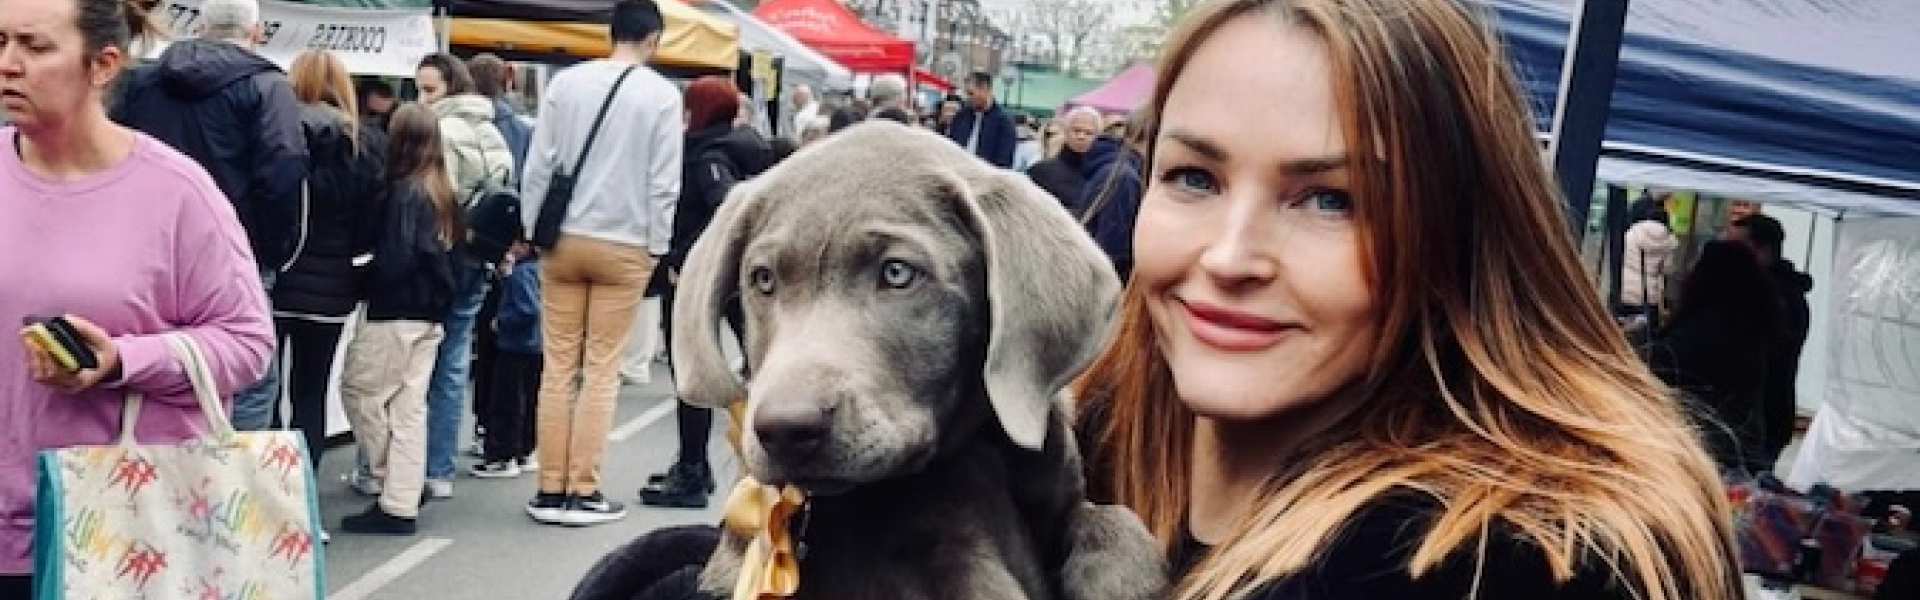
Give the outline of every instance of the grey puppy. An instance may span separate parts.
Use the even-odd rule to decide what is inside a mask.
[[[1163,559],[1149,533],[1131,510],[1086,502],[1081,461],[1057,394],[1097,353],[1108,336],[1120,284],[1104,256],[1067,212],[1022,175],[993,168],[934,133],[878,120],[849,128],[735,189],[691,252],[671,315],[682,326],[671,347],[681,399],[712,408],[747,397],[743,439],[745,469],[762,483],[797,485],[811,497],[798,598],[819,600],[1014,599],[1118,600],[1159,598],[1167,585]],[[719,311],[737,293],[744,304],[749,383],[732,372],[718,342]],[[749,539],[728,536],[701,576],[702,589],[719,594],[732,589]]]

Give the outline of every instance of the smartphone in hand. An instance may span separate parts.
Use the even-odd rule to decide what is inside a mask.
[[[98,358],[79,333],[64,316],[49,317],[29,317],[21,331],[22,337],[48,353],[68,372],[99,368]]]

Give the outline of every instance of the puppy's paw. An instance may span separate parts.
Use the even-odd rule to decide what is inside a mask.
[[[1066,539],[1067,557],[1060,575],[1065,600],[1155,600],[1163,597],[1169,585],[1165,561],[1151,533],[1131,510],[1124,507],[1083,503],[1071,515]]]

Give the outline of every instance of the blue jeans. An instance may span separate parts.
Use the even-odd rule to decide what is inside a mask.
[[[280,370],[281,364],[280,349],[277,334],[266,372],[262,379],[250,386],[235,393],[232,410],[231,423],[237,431],[260,431],[276,427],[273,418],[281,396]],[[277,272],[271,269],[262,269],[261,280],[264,289],[271,291],[277,278]]]
[[[455,284],[453,305],[443,325],[444,337],[440,345],[428,392],[426,475],[428,479],[452,479],[455,475],[455,460],[470,382],[469,372],[475,327],[488,285],[487,270],[483,267],[461,265],[455,267]]]

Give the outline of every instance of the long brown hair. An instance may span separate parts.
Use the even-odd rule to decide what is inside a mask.
[[[297,56],[290,66],[288,74],[296,99],[305,104],[322,104],[335,109],[346,124],[345,132],[355,151],[359,150],[359,119],[358,100],[350,73],[340,59],[328,50],[310,49]]]
[[[1326,43],[1340,119],[1353,162],[1355,209],[1366,274],[1380,297],[1382,342],[1350,394],[1357,406],[1344,421],[1305,441],[1272,478],[1240,527],[1183,580],[1179,597],[1218,600],[1307,567],[1357,510],[1389,493],[1410,490],[1437,498],[1440,511],[1406,566],[1417,577],[1456,552],[1470,551],[1495,524],[1511,528],[1538,546],[1557,579],[1567,580],[1582,566],[1612,567],[1621,583],[1646,600],[1725,599],[1739,594],[1725,496],[1716,472],[1670,392],[1644,368],[1608,315],[1577,260],[1557,193],[1531,135],[1529,111],[1495,36],[1454,0],[1221,0],[1200,5],[1170,38],[1144,118],[1150,145],[1161,135],[1159,119],[1185,67],[1214,31],[1239,18],[1263,18],[1312,31]],[[1096,483],[1140,514],[1168,551],[1174,550],[1186,528],[1196,416],[1178,400],[1142,291],[1133,286],[1124,296],[1119,333],[1077,385]]]
[[[453,189],[446,167],[438,119],[430,109],[418,103],[410,102],[397,108],[390,117],[387,153],[387,173],[390,191],[414,184],[426,191],[435,209],[438,232],[443,242],[449,245],[457,239],[461,226]]]

